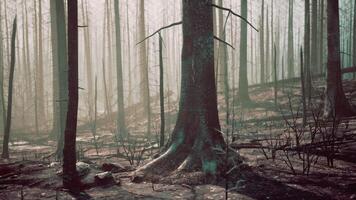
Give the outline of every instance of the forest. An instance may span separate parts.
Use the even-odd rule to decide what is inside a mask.
[[[356,0],[0,0],[0,200],[64,199],[167,199],[312,200],[356,200]]]

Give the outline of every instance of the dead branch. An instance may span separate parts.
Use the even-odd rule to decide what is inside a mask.
[[[214,36],[214,39],[217,40],[222,43],[226,45],[231,47],[231,48],[235,50],[235,49],[232,45],[221,39],[216,36]]]
[[[222,10],[227,11],[233,15],[238,17],[240,18],[253,28],[255,30],[258,32],[259,32],[258,29],[253,26],[247,19],[236,13],[231,10],[231,9],[219,6],[215,4],[211,4],[211,6]]]
[[[156,34],[163,30],[174,26],[181,25],[182,23],[182,21],[178,21],[180,22],[176,22],[171,24],[167,26],[162,27],[147,37],[141,41],[136,44],[137,45],[141,44],[143,42]]]

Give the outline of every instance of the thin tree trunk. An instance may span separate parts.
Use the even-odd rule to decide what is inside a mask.
[[[164,145],[165,141],[165,117],[164,98],[164,80],[163,55],[163,51],[162,38],[160,33],[159,35],[159,57],[160,75],[160,89],[159,87],[160,93],[160,118],[161,122],[160,131],[160,145],[161,149]]]
[[[15,66],[15,61],[16,57],[15,52],[16,31],[17,27],[17,21],[16,16],[13,23],[13,26],[11,40],[11,53],[10,70],[9,79],[8,92],[7,115],[5,129],[4,133],[3,146],[2,158],[7,159],[9,158],[9,150],[8,145],[10,137],[11,124],[12,116],[12,107],[13,89],[13,85]]]
[[[287,69],[288,75],[288,79],[294,77],[294,45],[293,26],[293,22],[294,4],[294,0],[289,0],[289,11],[288,30],[288,53],[287,51],[288,57],[288,71]]]
[[[80,181],[76,169],[76,137],[77,123],[78,101],[78,0],[71,0],[67,2],[68,10],[68,77],[68,108],[66,124],[65,133],[64,147],[63,154],[63,186],[71,191],[78,192],[80,185]]]
[[[262,0],[261,13],[260,24],[260,81],[261,83],[265,83],[265,64],[264,51],[265,47],[264,42],[264,0]]]
[[[310,66],[311,68],[310,47],[310,2],[311,1],[307,0],[305,2],[305,15],[304,34],[304,55],[305,53],[304,60],[304,71],[306,74],[305,80],[306,88],[305,93],[309,103],[310,99],[311,99],[311,75]]]
[[[239,81],[239,88],[238,92],[239,100],[241,104],[246,104],[250,102],[250,99],[248,91],[248,87],[247,68],[247,23],[241,20],[241,26],[240,24],[241,29],[240,36],[240,60]],[[247,0],[241,0],[241,16],[246,19],[247,19],[248,6],[247,5]]]
[[[317,18],[318,10],[318,1],[314,0],[312,0],[312,16],[311,20],[312,24],[311,45],[311,66],[313,70],[316,74],[320,73],[320,68],[318,65],[318,24],[318,16]]]
[[[5,128],[6,120],[4,96],[4,55],[4,47],[5,47],[3,43],[4,38],[3,37],[2,27],[2,23],[0,23],[0,132],[3,133]],[[2,14],[2,10],[1,3],[0,1],[0,15]]]
[[[352,55],[353,59],[353,66],[356,66],[356,0],[354,2],[354,9],[353,24],[353,57]],[[353,73],[353,77],[355,80],[356,76],[356,73]]]
[[[38,83],[36,87],[37,89],[37,94],[38,100],[37,102],[38,106],[39,120],[41,120],[41,121],[46,119],[45,112],[45,102],[44,85],[44,81],[43,62],[43,40],[42,21],[42,1],[40,0],[38,3],[39,8],[38,15],[38,66],[36,66],[37,72],[36,79],[37,83]]]

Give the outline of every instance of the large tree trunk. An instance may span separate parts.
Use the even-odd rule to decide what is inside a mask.
[[[67,2],[68,10],[68,75],[68,107],[66,124],[64,145],[63,154],[63,186],[68,189],[72,191],[77,191],[80,186],[80,181],[76,169],[76,134],[77,124],[78,102],[78,0],[72,0]]]
[[[9,77],[8,94],[7,114],[5,129],[4,133],[3,146],[2,158],[9,158],[9,150],[8,146],[10,135],[11,124],[12,112],[12,105],[13,87],[13,83],[15,67],[15,43],[17,24],[17,19],[15,18],[13,25],[11,40],[11,52],[10,71]]]
[[[181,92],[178,117],[169,148],[164,154],[137,170],[136,174],[142,173],[146,177],[153,175],[166,175],[176,169],[189,171],[194,169],[201,170],[208,174],[214,174],[218,172],[223,163],[222,157],[214,150],[218,149],[223,150],[226,146],[224,139],[219,131],[220,129],[217,106],[217,97],[214,73],[214,52],[213,29],[213,11],[210,5],[213,1],[209,0],[191,1],[183,0],[183,35]]]
[[[326,82],[325,99],[325,104],[324,117],[334,117],[351,116],[355,114],[355,111],[346,98],[343,90],[342,81],[341,67],[340,56],[340,39],[339,16],[339,2],[334,0],[328,0],[327,5],[327,18],[328,48],[327,78]]]
[[[239,88],[238,93],[239,97],[239,101],[243,104],[250,102],[250,100],[248,90],[247,66],[247,23],[241,20],[240,39],[240,60],[239,81]],[[246,19],[247,19],[247,0],[241,0],[241,16]]]
[[[117,70],[117,90],[118,104],[117,125],[118,126],[117,130],[119,135],[126,135],[127,131],[126,132],[125,117],[124,101],[123,80],[122,59],[121,48],[121,35],[120,20],[119,5],[119,1],[115,0],[114,4],[115,16],[116,39],[116,58],[117,64],[116,62]]]

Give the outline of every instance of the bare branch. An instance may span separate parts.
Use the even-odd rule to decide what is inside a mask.
[[[171,24],[167,26],[165,26],[159,29],[152,34],[147,37],[141,41],[136,44],[137,45],[138,45],[151,37],[156,34],[163,30],[174,26],[181,25],[182,23],[182,21],[178,22],[176,22]]]
[[[233,15],[238,17],[240,18],[253,28],[255,30],[258,32],[259,32],[257,28],[256,28],[245,18],[238,14],[234,12],[230,9],[216,5],[217,4],[211,4],[211,6],[222,10],[227,11]]]
[[[231,48],[235,50],[235,49],[232,45],[221,39],[216,36],[214,36],[214,40],[215,39],[224,44],[231,47]]]

